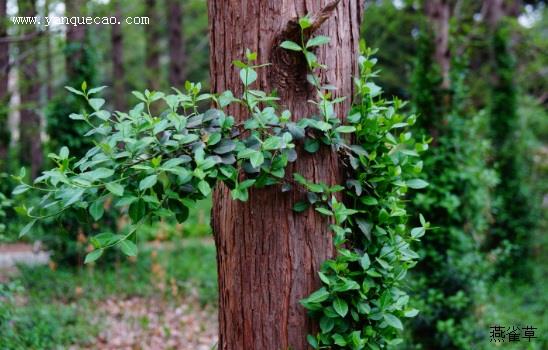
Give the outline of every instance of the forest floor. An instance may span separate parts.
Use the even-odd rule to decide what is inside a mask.
[[[181,244],[145,244],[137,259],[101,261],[99,266],[87,266],[77,269],[56,268],[52,265],[19,267],[19,272],[0,284],[0,349],[125,349],[161,350],[165,349],[200,350],[215,349],[217,341],[217,286],[215,248],[211,239],[195,238],[182,240]],[[543,350],[548,348],[546,308],[548,295],[545,291],[547,272],[546,258],[541,254],[537,264],[531,264],[532,272],[530,280],[517,283],[511,280],[502,279],[489,287],[488,300],[484,301],[484,318],[482,322],[485,333],[493,323],[508,326],[527,324],[538,328],[537,339],[530,343],[505,344],[504,348],[512,349]],[[485,349],[495,348],[486,338]]]
[[[78,269],[57,268],[53,265],[39,266],[20,266],[16,275],[11,271],[10,276],[0,283],[0,333],[2,337],[2,349],[48,349],[58,348],[81,349],[155,349],[209,350],[216,347],[217,339],[217,322],[216,309],[217,299],[215,252],[213,242],[209,239],[186,239],[180,244],[159,245],[155,244],[145,246],[137,259],[130,259],[118,263],[105,261],[99,266],[88,266]]]

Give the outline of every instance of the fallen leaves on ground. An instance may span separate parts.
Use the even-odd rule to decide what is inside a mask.
[[[109,299],[101,302],[98,308],[100,326],[102,330],[91,348],[110,349],[128,349],[157,350],[170,349],[193,350],[209,350],[216,347],[218,329],[215,309],[210,308],[203,308],[197,300],[189,299],[178,299],[174,301],[166,301],[160,298],[151,298],[133,297],[125,300]]]

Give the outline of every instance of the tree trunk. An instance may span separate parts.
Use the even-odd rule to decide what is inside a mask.
[[[491,29],[495,28],[504,14],[504,8],[503,10],[504,0],[485,0],[483,4],[482,13],[483,18]]]
[[[185,45],[182,28],[183,28],[182,22],[183,18],[181,4],[180,0],[168,0],[166,8],[168,12],[167,14],[168,20],[169,55],[169,82],[171,86],[181,88],[184,84],[186,77],[185,71],[186,61]]]
[[[113,69],[113,76],[114,98],[115,108],[118,110],[125,110],[126,106],[125,95],[125,73],[123,61],[123,36],[121,28],[121,25],[113,25],[111,28],[111,49]],[[119,0],[113,0],[111,3],[113,7],[113,11],[118,20],[121,21],[121,12]]]
[[[213,223],[217,248],[219,280],[219,317],[220,331],[219,350],[307,350],[306,335],[316,328],[298,301],[320,286],[317,273],[322,262],[333,255],[334,251],[326,220],[312,210],[300,214],[292,211],[293,204],[304,196],[295,190],[282,193],[279,187],[250,191],[249,202],[233,202],[226,187],[220,186],[214,194]],[[337,87],[336,95],[352,97],[353,91],[352,77],[357,73],[357,55],[362,6],[360,0],[327,1],[307,1],[303,0],[275,1],[248,0],[244,1],[209,0],[209,13],[211,82],[214,93],[230,89],[237,95],[243,91],[237,70],[232,65],[233,60],[244,58],[246,47],[258,53],[259,63],[272,62],[271,66],[259,70],[256,87],[267,91],[276,90],[281,98],[280,104],[292,111],[293,120],[311,116],[317,112],[315,107],[306,100],[316,98],[306,80],[306,65],[302,56],[279,48],[279,43],[286,39],[296,40],[298,33],[294,19],[307,13],[327,15],[318,17],[326,20],[317,32],[331,37],[331,44],[318,50],[319,61],[330,67],[321,78]],[[287,171],[287,177],[295,171],[313,181],[331,184],[340,183],[342,176],[336,154],[325,149],[313,155],[307,155],[300,150],[298,163]],[[233,105],[228,111],[239,122],[250,117],[243,107]],[[350,97],[337,107],[337,115],[344,119],[351,102]]]
[[[53,96],[53,75],[52,52],[52,41],[50,28],[49,26],[45,28],[46,33],[45,40],[46,50],[45,54],[46,86],[46,96],[48,102],[52,100]],[[45,11],[44,12],[44,16],[49,16],[50,10],[50,1],[46,0],[44,6]]]
[[[84,60],[85,60],[84,53],[86,37],[86,25],[77,25],[79,26],[68,25],[66,33],[66,45],[65,60],[67,76],[70,83],[80,85],[81,81],[76,82],[70,81],[72,77],[81,77],[86,75],[84,71],[82,74],[81,70],[85,68]],[[87,0],[65,0],[66,16],[85,16],[86,10],[86,4]]]
[[[450,60],[449,37],[449,22],[451,14],[451,9],[450,0],[432,0],[430,1],[425,1],[425,11],[433,29],[435,44],[435,48],[434,59],[440,68],[442,77],[442,82],[441,87],[447,91],[450,87]]]
[[[22,164],[30,166],[30,176],[34,179],[40,170],[43,162],[43,158],[41,146],[41,118],[37,110],[39,98],[40,82],[37,66],[38,62],[36,46],[36,39],[29,39],[20,43],[20,67],[19,90],[21,98],[20,121],[20,155]],[[35,0],[18,0],[19,16],[32,17],[37,15]],[[38,29],[31,25],[22,25],[23,35],[27,35],[32,33]]]
[[[160,90],[160,61],[159,63],[160,53],[158,43],[160,36],[158,32],[158,22],[159,24],[156,2],[156,0],[146,0],[145,5],[145,16],[148,16],[150,20],[150,24],[146,26],[145,30],[146,48],[146,52],[145,56],[147,76],[147,86],[152,90]]]
[[[10,133],[8,129],[9,92],[8,89],[9,65],[9,42],[6,40],[2,40],[8,38],[7,28],[8,24],[7,9],[7,0],[0,0],[0,172],[5,169],[7,159],[8,149],[10,141]]]

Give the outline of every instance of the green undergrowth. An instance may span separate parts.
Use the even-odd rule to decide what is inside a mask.
[[[20,266],[20,273],[10,281],[0,284],[0,349],[63,349],[70,345],[90,345],[101,330],[100,313],[97,305],[109,298],[121,299],[134,297],[153,298],[161,298],[173,304],[184,298],[197,296],[202,306],[215,306],[217,302],[217,286],[214,245],[212,241],[200,239],[187,239],[177,244],[163,243],[159,245],[147,244],[143,246],[137,259],[120,258],[119,262],[107,268],[88,266],[79,269],[71,268],[61,268],[54,270],[47,266],[28,267]]]

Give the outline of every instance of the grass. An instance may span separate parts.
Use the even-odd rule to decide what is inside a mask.
[[[91,344],[101,330],[101,324],[96,311],[98,303],[109,298],[125,299],[136,296],[146,298],[159,297],[171,303],[176,303],[178,297],[192,295],[198,297],[201,305],[217,306],[217,290],[215,248],[212,241],[207,238],[191,238],[160,243],[148,243],[142,246],[137,259],[120,258],[109,265],[89,266],[79,269],[61,268],[54,270],[48,267],[21,267],[20,275],[8,283],[0,284],[0,349],[59,349],[75,344]],[[518,282],[508,279],[502,279],[490,286],[480,327],[486,334],[485,340],[477,349],[505,349],[538,350],[548,349],[547,335],[548,321],[545,315],[548,302],[548,295],[545,291],[548,265],[542,253],[532,265],[532,280]],[[538,338],[529,343],[522,339],[517,343],[489,343],[489,327],[496,324],[507,327],[531,325],[537,328],[535,334]],[[174,295],[174,286],[177,291],[178,295]],[[470,328],[470,332],[478,330]]]
[[[217,291],[215,249],[211,240],[197,239],[188,239],[178,244],[166,244],[159,248],[149,244],[143,247],[138,259],[120,261],[109,267],[99,269],[91,266],[80,269],[72,269],[62,268],[54,270],[46,266],[36,267],[20,267],[21,273],[17,278],[0,286],[0,349],[52,349],[63,348],[70,344],[85,344],[95,337],[101,329],[95,311],[98,302],[110,297],[122,299],[135,296],[148,297],[159,297],[174,302],[178,296],[191,294],[198,296],[202,305],[216,305]]]

